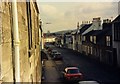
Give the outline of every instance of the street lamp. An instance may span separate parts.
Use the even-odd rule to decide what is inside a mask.
[[[42,32],[42,20],[40,18],[40,26],[39,24],[41,32]]]
[[[40,18],[40,25],[39,25],[41,33],[41,41],[40,46],[41,44],[41,49],[44,49],[44,39],[42,27],[42,20]]]

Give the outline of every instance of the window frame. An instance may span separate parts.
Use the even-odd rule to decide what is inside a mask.
[[[111,46],[111,37],[110,36],[106,36],[106,46]]]

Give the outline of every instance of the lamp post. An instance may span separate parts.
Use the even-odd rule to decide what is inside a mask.
[[[41,35],[42,37],[42,31],[43,33],[42,26],[42,20],[40,18],[40,25]]]
[[[42,27],[42,20],[40,18],[40,24],[41,36],[41,44],[40,42],[41,46],[41,49],[44,49],[44,37]]]

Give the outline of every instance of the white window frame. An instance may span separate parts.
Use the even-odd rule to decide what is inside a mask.
[[[90,47],[91,51],[90,53],[92,56],[93,52],[93,49],[94,48]]]
[[[96,36],[93,36],[94,41],[92,42],[96,44]]]
[[[83,36],[82,39],[82,41],[85,41],[86,40],[86,36]]]
[[[106,36],[106,46],[110,46],[110,40],[111,42],[110,36]]]
[[[90,41],[93,42],[93,38],[94,37],[90,36]]]

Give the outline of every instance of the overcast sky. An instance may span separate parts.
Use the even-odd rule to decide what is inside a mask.
[[[77,22],[79,22],[81,24],[82,21],[92,21],[92,18],[97,17],[101,17],[101,20],[108,18],[108,19],[112,19],[113,16],[113,20],[118,14],[118,3],[116,2],[38,2],[38,4],[40,11],[40,16],[43,22],[43,31],[46,32],[49,30],[50,32],[54,32],[63,30],[76,29]],[[50,24],[45,24],[47,23],[52,23]]]

